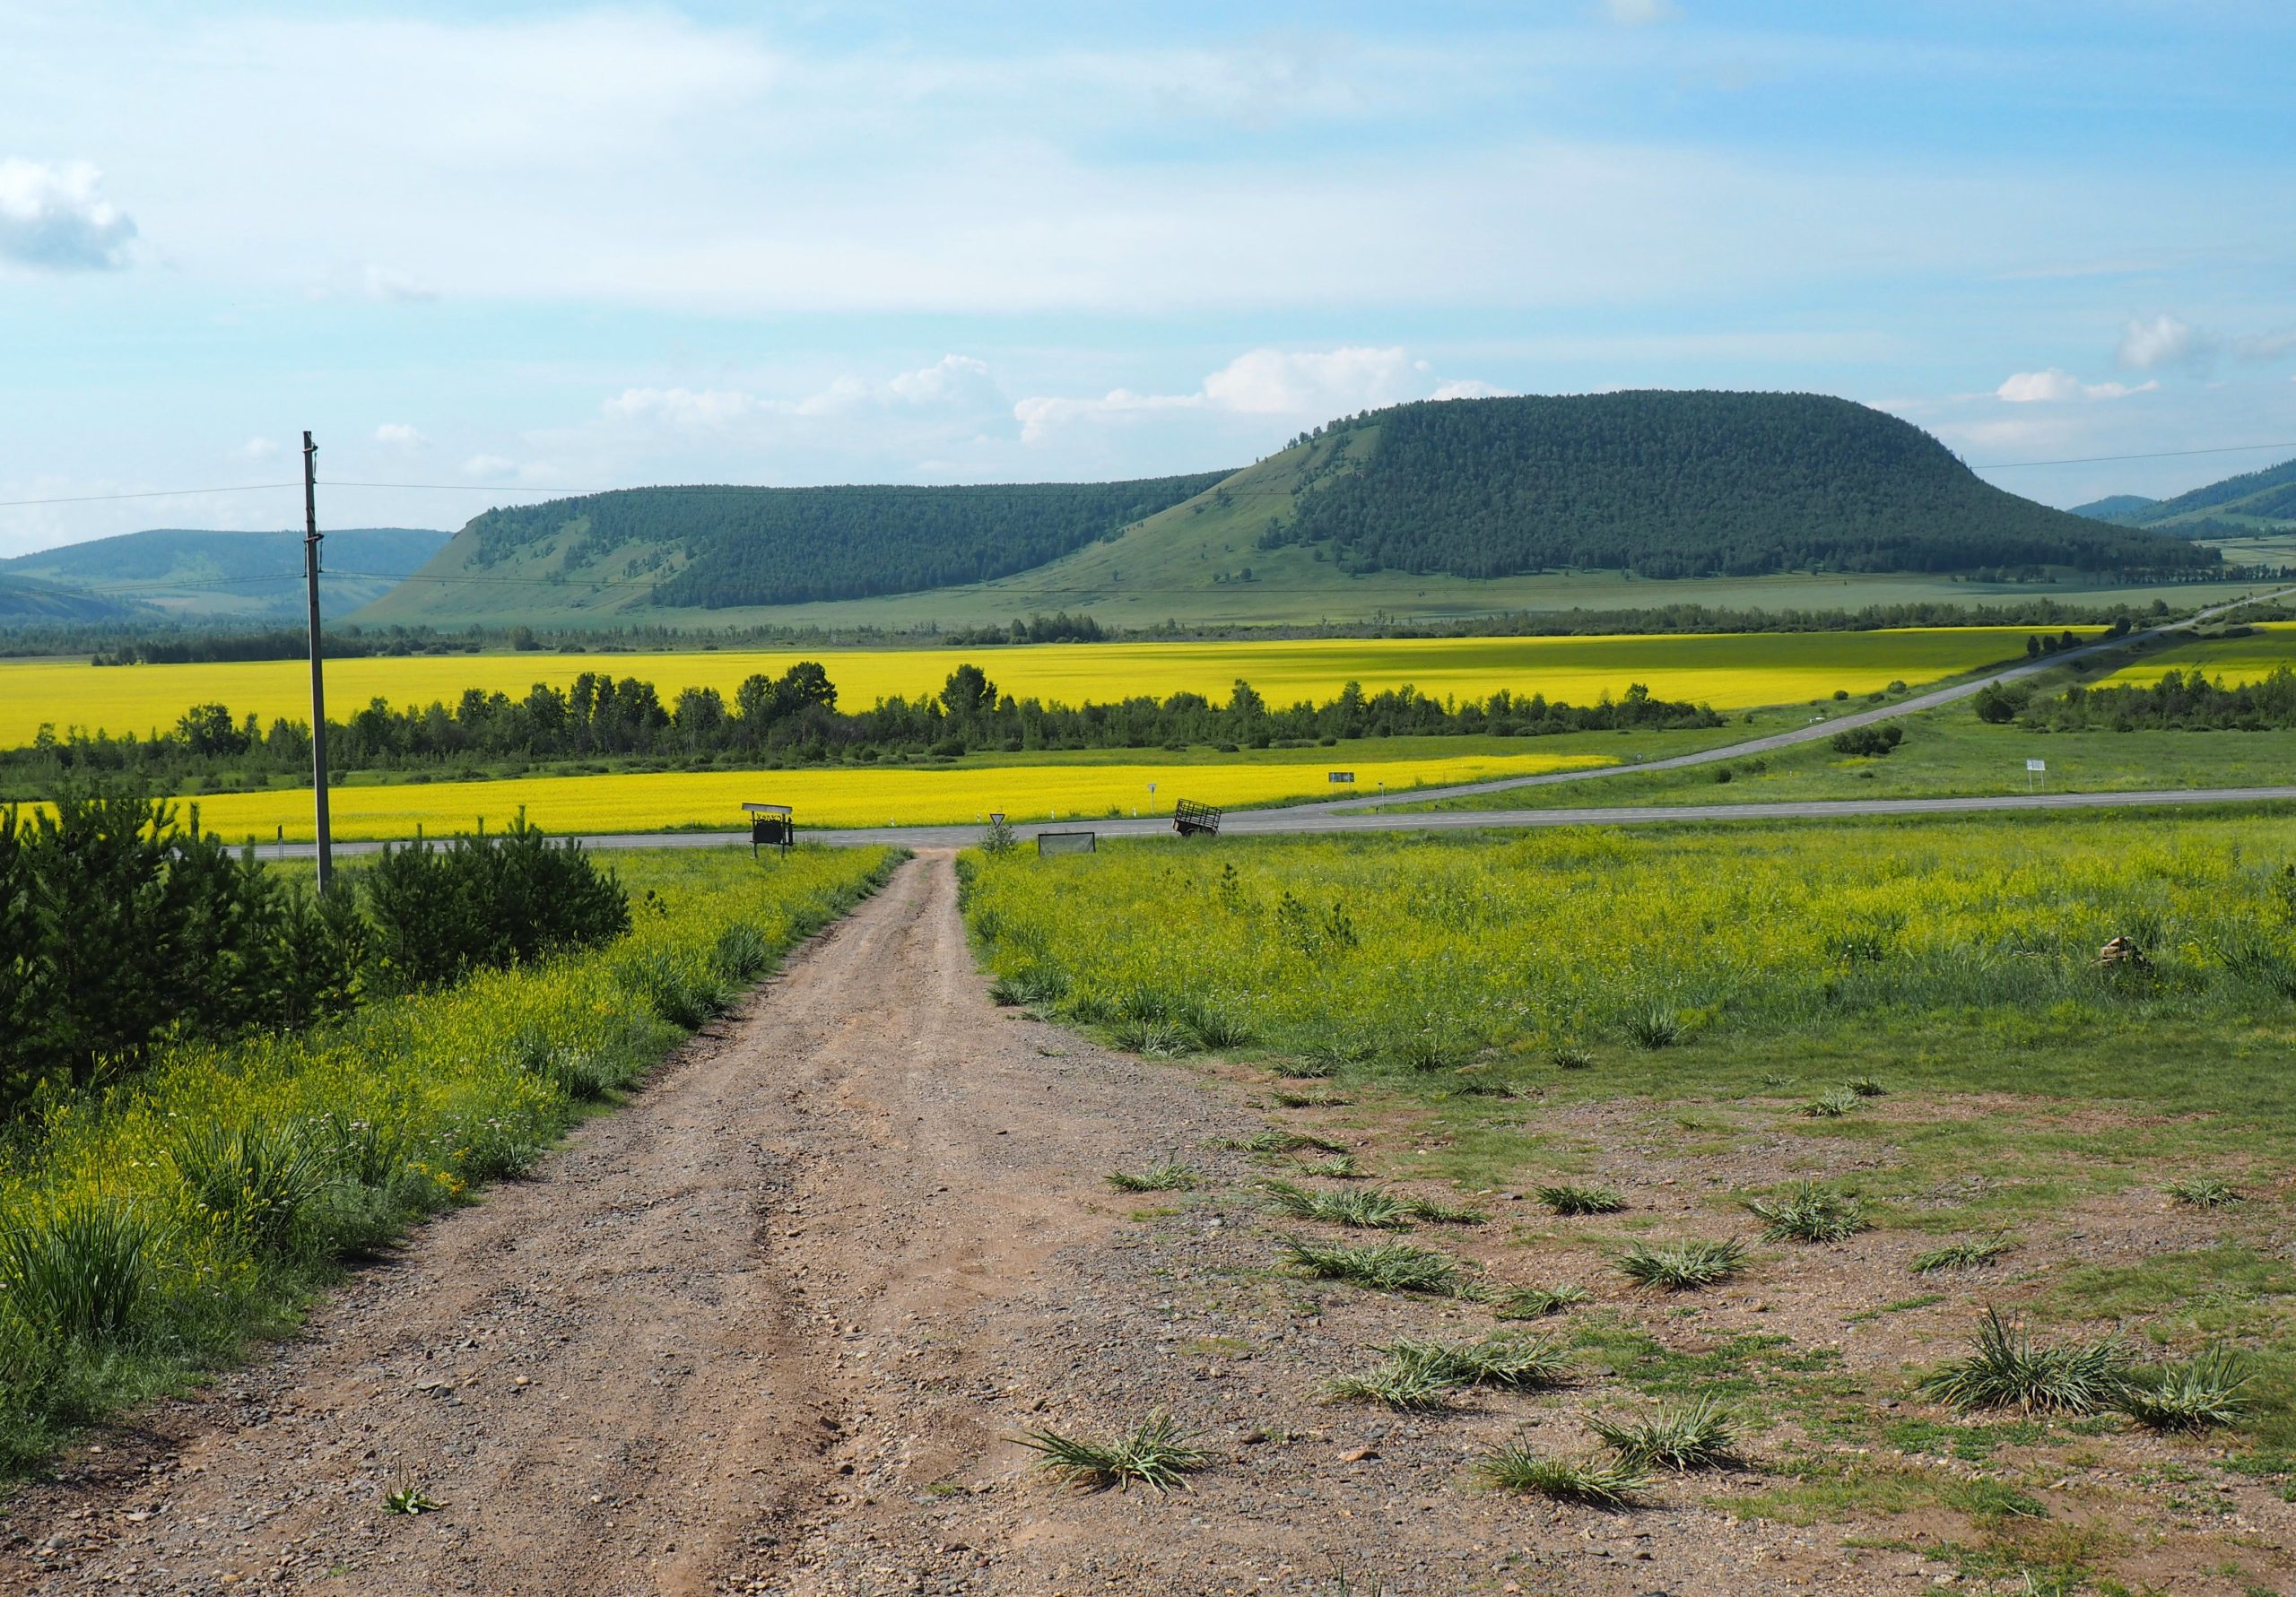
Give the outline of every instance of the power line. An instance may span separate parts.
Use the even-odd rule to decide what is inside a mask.
[[[16,508],[112,501],[281,490],[297,487],[298,483],[280,482],[220,486],[216,487],[137,491],[0,501],[0,508]]]
[[[2223,447],[2146,453],[1975,465],[1970,470],[1986,471],[2080,464],[2091,464],[2143,460],[2217,454],[2296,448],[2296,443],[2277,443]]]

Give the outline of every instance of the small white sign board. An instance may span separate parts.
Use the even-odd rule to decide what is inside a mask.
[[[2037,759],[2028,759],[2024,764],[2029,773],[2039,773],[2045,772],[2047,768],[2045,760]]]

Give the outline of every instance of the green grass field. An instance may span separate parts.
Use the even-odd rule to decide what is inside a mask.
[[[2296,1037],[2296,847],[2279,821],[2229,815],[1564,832],[1523,837],[1120,845],[1090,858],[968,857],[970,914],[1001,993],[1151,1055],[1216,1055],[1262,1070],[1286,1129],[1336,1139],[1357,1177],[1457,1183],[1500,1221],[1479,1252],[1490,1293],[1571,1284],[1593,1293],[1547,1323],[1596,1373],[1556,1406],[1594,1411],[1627,1401],[1716,1395],[1755,1437],[1761,1482],[1707,1499],[1726,1514],[1800,1522],[1855,1520],[1872,1544],[1958,1549],[1996,1575],[2050,1576],[2030,1590],[2110,1590],[2117,1562],[2186,1520],[2185,1501],[2296,1471],[2296,1278],[2280,1247],[2295,1172],[2283,1146],[2296,1093],[2283,1065]],[[1918,1383],[1961,1355],[1984,1308],[2003,1306],[2042,1347],[2125,1332],[2139,1371],[2226,1348],[2246,1373],[2236,1422],[2188,1434],[2149,1428],[2101,1398],[2059,1411],[1952,1408]],[[1686,1237],[1744,1242],[1749,1260],[1723,1287],[1652,1297],[1619,1281],[1621,1253]],[[1789,1201],[1803,1180],[1859,1207],[1846,1238],[1821,1245],[1763,1236],[1749,1205]],[[1612,1189],[1615,1212],[1552,1214],[1536,1194],[1569,1185]],[[2117,934],[2137,942],[2148,963],[2100,966],[2098,949]],[[1995,1261],[1923,1267],[1953,1244]]]

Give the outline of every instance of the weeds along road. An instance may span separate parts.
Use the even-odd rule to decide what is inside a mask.
[[[1692,820],[1808,820],[1936,812],[2296,801],[2296,786],[1959,796],[1952,798],[1661,806],[1589,806],[1570,809],[1381,814],[1379,811],[1526,788],[1735,761],[1970,699],[1988,685],[2017,680],[2210,620],[2242,606],[2296,595],[2295,587],[2203,609],[2184,621],[2022,663],[1981,678],[1748,741],[1650,761],[1556,772],[1400,793],[1385,799],[1354,798],[1232,812],[1222,829],[1238,834],[1346,832],[1480,827],[1499,829],[1596,824],[1630,825]],[[805,840],[841,846],[890,844],[927,847],[961,846],[978,841],[978,825],[804,830]],[[594,848],[716,847],[748,842],[746,832],[631,832],[590,834],[582,840]],[[1074,821],[1015,828],[1023,842],[1046,830],[1088,829],[1110,838],[1168,834],[1167,819],[1080,818]],[[312,845],[258,845],[257,858],[309,858]],[[345,857],[380,851],[384,841],[337,842],[333,853]]]
[[[302,1331],[192,1399],[152,1403],[6,1503],[0,1590],[48,1593],[359,1593],[364,1597],[631,1597],[634,1594],[1324,1591],[1339,1559],[1406,1594],[1485,1588],[1518,1575],[1531,1591],[1632,1592],[1869,1591],[1831,1544],[1683,1502],[1631,1517],[1533,1508],[1463,1482],[1469,1458],[1539,1419],[1527,1399],[1470,1405],[1438,1424],[1326,1402],[1327,1380],[1396,1335],[1479,1333],[1488,1311],[1346,1289],[1321,1297],[1284,1275],[1244,1156],[1202,1149],[1266,1124],[1216,1072],[1144,1064],[989,1002],[964,935],[949,855],[918,857],[718,1029],[696,1039],[620,1109],[589,1123],[534,1173],[431,1223],[320,1304]],[[1074,1495],[1045,1477],[1015,1436],[1031,1424],[1106,1436],[1162,1407],[1199,1435],[1213,1463],[1187,1493]],[[1111,1196],[1102,1177],[1178,1151],[1210,1186],[1190,1202]],[[417,1487],[443,1506],[413,1518],[381,1511],[393,1488]],[[1456,1241],[1503,1260],[1504,1237]]]

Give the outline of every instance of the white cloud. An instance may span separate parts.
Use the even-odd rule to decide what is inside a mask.
[[[1683,13],[1679,5],[1673,0],[1603,0],[1601,11],[1610,21],[1622,26],[1643,27],[1679,19]]]
[[[260,462],[272,458],[280,453],[281,446],[276,440],[260,436],[250,438],[232,453],[238,457],[251,462]]]
[[[609,417],[651,422],[683,428],[721,428],[756,412],[762,404],[757,395],[740,390],[692,390],[683,387],[632,387],[604,402],[601,412]]]
[[[368,298],[383,302],[402,303],[428,301],[438,298],[436,291],[411,274],[390,268],[370,264],[365,267],[362,275],[363,291]]]
[[[865,413],[1010,430],[1011,404],[987,362],[972,357],[950,353],[932,365],[902,372],[880,382],[846,375],[811,394],[794,399],[768,396],[743,388],[632,387],[605,401],[600,409],[608,419],[638,421],[685,430],[723,430],[758,420],[848,418]]]
[[[1292,352],[1265,348],[1246,352],[1206,377],[1200,389],[1191,394],[1144,394],[1118,387],[1098,397],[1041,396],[1024,398],[1013,407],[1024,443],[1043,443],[1064,422],[1186,411],[1319,421],[1421,396],[1427,363],[1410,360],[1402,348],[1346,347],[1326,352]],[[1494,396],[1502,391],[1479,381],[1439,381],[1426,396],[1444,399]]]
[[[1455,379],[1440,383],[1428,397],[1434,400],[1444,401],[1458,399],[1501,397],[1510,396],[1510,391],[1478,379]]]
[[[2170,314],[2162,313],[2151,318],[2132,317],[2126,323],[2117,353],[2118,363],[2127,369],[2144,370],[2190,361],[2205,351],[2206,343],[2189,324]]]
[[[99,195],[99,169],[83,161],[51,165],[10,157],[0,161],[0,259],[34,267],[65,271],[116,269],[126,264],[126,249],[138,232],[134,220]]]
[[[484,481],[495,481],[509,476],[517,470],[517,463],[506,457],[481,453],[465,461],[461,470],[465,476]]]
[[[427,444],[430,440],[413,425],[403,423],[386,423],[376,428],[373,437],[377,443],[394,448],[413,450]]]
[[[2038,371],[2014,374],[2002,383],[1995,394],[2001,400],[2011,404],[2057,403],[2082,400],[2112,400],[2158,389],[2157,380],[2133,386],[2115,382],[2084,384],[2074,375],[2060,369],[2051,368]]]

